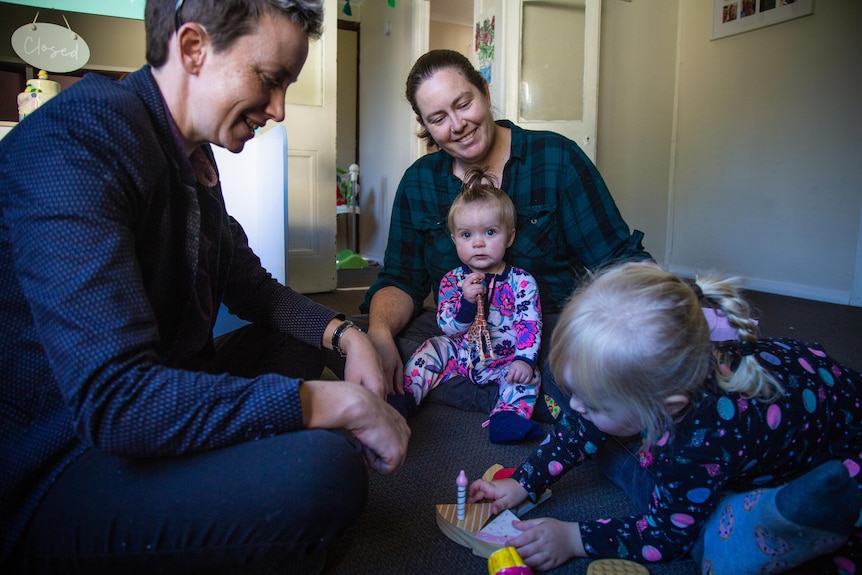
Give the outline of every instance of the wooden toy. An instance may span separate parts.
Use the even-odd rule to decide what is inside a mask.
[[[649,575],[649,572],[645,566],[631,561],[620,559],[600,559],[592,562],[588,567],[587,575]]]
[[[487,558],[491,553],[504,546],[506,539],[517,535],[518,531],[511,527],[511,521],[518,518],[551,496],[551,490],[546,490],[535,504],[528,500],[516,508],[497,515],[492,514],[492,502],[468,503],[463,504],[464,518],[459,520],[460,498],[460,484],[459,487],[459,502],[455,504],[436,504],[436,520],[439,528],[451,540],[472,550],[475,555]],[[504,468],[496,463],[483,474],[482,479],[489,481],[508,477],[514,472],[514,468]],[[483,529],[487,530],[478,539],[477,536]],[[492,523],[499,516],[499,521]]]
[[[491,502],[465,504],[465,519],[458,521],[457,516],[457,504],[437,504],[436,509],[436,518],[438,526],[445,535],[458,544],[471,549],[473,548],[474,535],[487,523],[491,516]]]

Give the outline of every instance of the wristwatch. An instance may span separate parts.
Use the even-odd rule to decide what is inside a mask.
[[[362,329],[353,322],[349,320],[345,320],[335,329],[332,335],[331,342],[332,350],[339,354],[342,357],[346,357],[347,354],[340,348],[340,341],[342,336],[346,330],[353,328],[362,332]]]

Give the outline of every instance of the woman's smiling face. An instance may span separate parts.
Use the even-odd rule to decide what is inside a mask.
[[[420,119],[438,146],[467,166],[480,166],[493,147],[496,124],[491,113],[489,94],[481,91],[464,77],[457,69],[450,67],[438,70],[421,84],[416,91],[416,104],[421,113]]]
[[[308,51],[308,36],[299,25],[282,16],[264,13],[261,17],[254,32],[240,37],[228,48],[220,52],[210,51],[207,55],[208,60],[201,70],[198,81],[203,93],[196,92],[197,101],[190,113],[194,116],[195,140],[212,142],[233,152],[241,151],[245,143],[254,136],[255,130],[271,119],[280,122],[284,119],[285,93],[289,85],[295,82],[305,62]]]

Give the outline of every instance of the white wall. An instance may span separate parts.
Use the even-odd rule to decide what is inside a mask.
[[[646,232],[645,246],[666,266],[685,275],[711,271],[744,277],[752,289],[838,303],[862,304],[862,169],[858,160],[862,147],[862,79],[858,72],[862,41],[862,4],[851,0],[817,2],[814,15],[711,42],[711,2],[603,2],[597,163],[630,225]]]
[[[710,2],[603,2],[597,163],[630,225],[646,231],[646,246],[661,262],[684,274],[713,271],[745,277],[750,288],[813,299],[861,305],[862,170],[857,159],[862,151],[862,77],[857,73],[862,45],[862,4],[849,0],[817,3],[814,15],[718,40],[710,41],[712,11]]]
[[[602,4],[599,79],[599,91],[596,163],[629,226],[645,233],[644,246],[660,262],[664,261],[668,222],[668,194],[671,171],[671,148],[674,123],[674,93],[678,2],[657,2],[605,0]]]
[[[432,19],[430,23],[429,36],[429,50],[441,48],[452,49],[457,51],[469,58],[473,58],[473,51],[474,33],[471,27],[455,23]]]
[[[717,269],[746,277],[753,288],[848,304],[853,283],[862,204],[862,77],[859,66],[862,49],[862,4],[856,0],[818,1],[814,15],[710,42],[709,38],[712,10],[709,2],[680,2],[678,122],[668,262],[674,268],[696,270]]]
[[[337,79],[338,83],[337,108],[336,162],[337,166],[346,170],[352,164],[357,162],[356,154],[357,136],[356,97],[357,82],[358,32],[354,30],[347,30],[339,29],[337,33],[338,37],[337,62]]]

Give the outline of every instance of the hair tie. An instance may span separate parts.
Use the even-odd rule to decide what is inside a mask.
[[[704,299],[704,295],[702,290],[700,286],[695,282],[690,282],[690,286],[692,290],[695,294],[698,300],[700,300]]]
[[[754,355],[755,353],[755,347],[753,343],[747,342],[740,342],[738,346],[739,353],[742,357]]]

